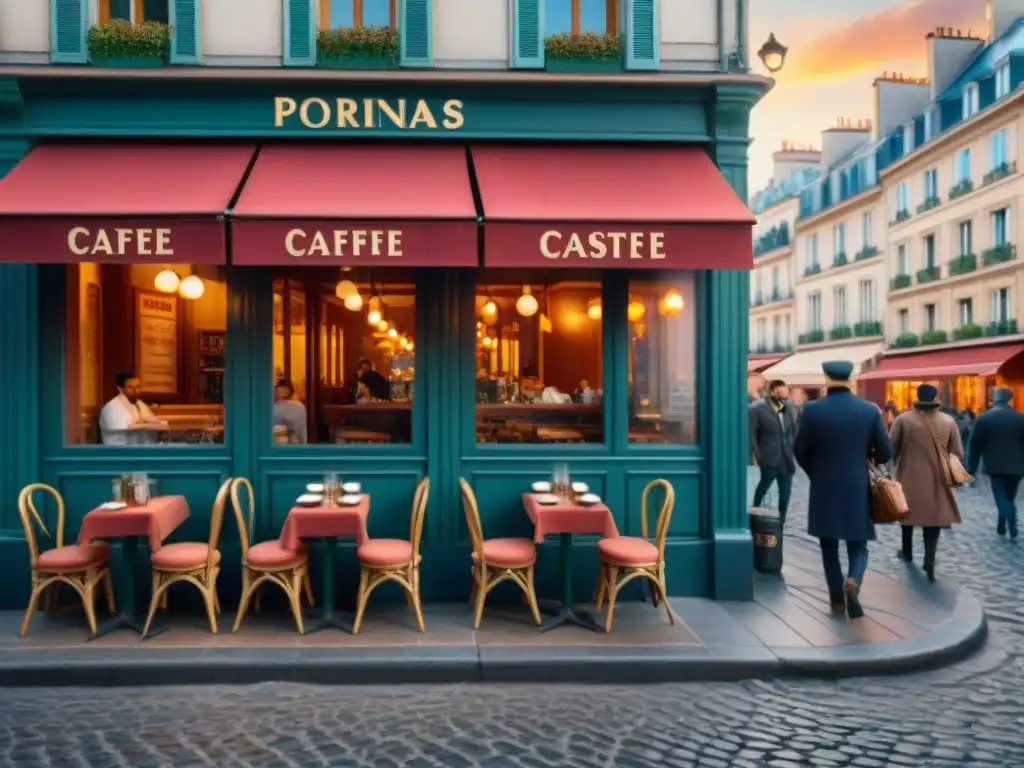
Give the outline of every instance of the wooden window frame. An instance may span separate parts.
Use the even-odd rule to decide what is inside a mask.
[[[330,21],[331,0],[320,0],[319,9],[319,30],[324,31],[332,29]],[[363,26],[363,6],[364,0],[353,0],[353,28]],[[390,0],[390,29],[394,30],[398,30],[398,17],[397,0]]]
[[[99,5],[98,9],[99,15],[99,24],[106,24],[111,20],[110,15],[110,0],[99,0]],[[144,18],[144,4],[143,0],[132,0],[133,19],[131,23],[139,23],[146,20]]]
[[[619,22],[618,7],[618,0],[605,0],[606,8],[606,29],[604,34],[609,35],[617,35]],[[570,0],[571,4],[571,27],[570,34],[576,35],[586,33],[580,29],[581,19],[581,4],[582,0]]]

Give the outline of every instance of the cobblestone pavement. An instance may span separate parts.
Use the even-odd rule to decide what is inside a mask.
[[[952,668],[902,677],[861,680],[611,687],[459,686],[455,687],[327,688],[272,684],[253,687],[72,690],[8,689],[0,698],[0,765],[80,767],[309,766],[546,768],[556,766],[635,768],[650,766],[725,768],[832,766],[871,768],[978,766],[1005,768],[1024,765],[1024,580],[1024,545],[1014,546],[994,535],[995,510],[986,488],[962,491],[964,525],[941,541],[938,578],[956,578],[982,598],[991,620],[991,639],[984,652]],[[872,567],[898,576],[908,567],[895,558],[898,530],[886,529],[872,549]],[[791,526],[803,524],[806,506],[806,482],[797,480]]]

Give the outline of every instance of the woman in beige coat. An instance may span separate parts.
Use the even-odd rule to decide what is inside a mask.
[[[897,480],[902,484],[909,508],[909,516],[902,526],[902,559],[912,562],[913,527],[921,527],[923,531],[925,554],[923,567],[930,581],[934,581],[935,556],[941,529],[962,522],[954,490],[950,485],[939,449],[964,461],[964,454],[958,428],[954,420],[939,410],[938,393],[934,386],[922,383],[917,390],[918,399],[912,410],[899,415],[894,421],[891,432]]]

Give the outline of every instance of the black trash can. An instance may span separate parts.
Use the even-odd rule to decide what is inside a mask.
[[[779,573],[783,565],[783,530],[781,521],[777,511],[765,508],[751,508],[749,514],[749,523],[753,541],[754,566],[757,571],[763,573]]]

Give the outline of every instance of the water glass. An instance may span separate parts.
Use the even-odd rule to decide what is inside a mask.
[[[118,477],[111,480],[111,500],[115,502],[124,502],[124,486],[123,477]]]

